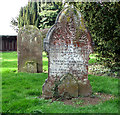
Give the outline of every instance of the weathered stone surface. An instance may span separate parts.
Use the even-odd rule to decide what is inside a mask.
[[[44,28],[46,29],[41,29],[40,31],[42,35],[42,38],[45,38],[47,33],[49,29],[50,28]]]
[[[19,32],[18,35],[18,40],[17,44],[18,48],[17,47],[18,51],[18,71],[21,72],[39,73],[42,72],[42,37],[40,31],[35,27],[31,25],[27,25],[27,26],[22,27]]]
[[[45,38],[47,33],[49,29],[50,28],[44,28],[46,29],[41,29],[40,31],[42,35],[42,44],[44,39]],[[43,43],[42,46],[43,48]]]
[[[77,97],[78,95],[78,80],[75,78],[77,77],[75,77],[70,74],[67,74],[61,78],[60,81],[59,85],[58,86],[58,94],[63,97],[67,98],[72,97]]]
[[[49,95],[48,91],[51,92],[50,98],[54,96],[54,94],[62,97],[66,96],[67,97],[76,97],[80,95],[82,95],[86,96],[91,94],[91,86],[88,80],[88,66],[89,54],[92,53],[91,39],[90,35],[88,31],[85,27],[83,19],[80,12],[79,12],[72,6],[71,6],[62,10],[58,16],[55,24],[48,32],[46,37],[44,40],[44,49],[48,54],[49,61],[48,68],[48,78],[43,86],[43,96],[46,97]],[[60,79],[64,78],[64,80]]]
[[[25,66],[23,68],[25,72],[32,73],[37,73],[37,66],[36,62],[31,61],[27,61],[29,62],[26,62]]]
[[[87,96],[91,94],[92,92],[91,86],[88,79],[84,79],[83,81],[79,80],[78,81],[78,95],[83,96]]]

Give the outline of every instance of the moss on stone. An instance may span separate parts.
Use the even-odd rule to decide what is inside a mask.
[[[31,61],[27,61],[26,60],[25,65],[31,64],[32,65],[36,63],[37,62]]]
[[[25,66],[23,68],[25,72],[36,73],[37,73],[37,63],[34,61],[26,61]]]
[[[70,17],[67,17],[67,22],[70,22]]]

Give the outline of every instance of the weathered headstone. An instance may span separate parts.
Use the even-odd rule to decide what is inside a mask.
[[[19,32],[18,35],[18,39],[17,43],[18,49],[17,47],[18,51],[18,71],[21,72],[39,73],[43,72],[42,71],[42,37],[40,31],[36,27],[31,25],[27,25],[27,26],[22,27]]]
[[[91,86],[88,79],[88,66],[89,54],[92,53],[91,39],[90,35],[88,31],[85,27],[81,13],[76,10],[73,6],[70,6],[61,11],[56,20],[56,22],[54,26],[49,30],[47,35],[45,39],[44,40],[44,48],[45,50],[48,54],[49,61],[48,68],[48,78],[45,82],[43,86],[43,97],[47,98],[56,97],[63,97],[67,98],[72,97],[78,97],[79,95],[86,96],[90,95],[92,91]]]

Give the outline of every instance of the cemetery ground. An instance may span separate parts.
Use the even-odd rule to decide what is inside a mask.
[[[44,100],[46,99],[41,98],[42,90],[42,86],[48,76],[47,72],[48,70],[48,61],[45,53],[43,53],[43,73],[18,73],[17,70],[17,52],[3,52],[2,55],[2,112],[5,113],[118,113],[118,80],[120,79],[107,76],[102,76],[88,75],[88,78],[92,87],[92,91],[93,91],[92,95],[89,97],[82,97],[66,100],[58,99],[60,100],[48,99]],[[93,54],[92,57],[89,61],[91,64],[95,62],[95,59]]]

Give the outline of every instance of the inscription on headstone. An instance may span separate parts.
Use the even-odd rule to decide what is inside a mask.
[[[57,90],[57,96],[73,97],[76,97],[80,95],[82,95],[86,96],[91,94],[91,86],[88,79],[88,62],[90,53],[92,53],[91,39],[90,35],[88,31],[85,27],[81,13],[76,10],[73,6],[71,6],[62,10],[58,16],[56,20],[56,24],[49,30],[47,36],[44,40],[44,48],[45,50],[48,54],[49,61],[48,70],[48,78],[43,86],[43,96],[47,98],[48,98],[54,97],[54,93],[55,95]]]
[[[22,27],[19,32],[18,35],[18,39],[17,43],[18,49],[17,47],[18,51],[18,71],[21,72],[39,73],[43,72],[42,71],[42,37],[40,31],[36,27],[31,25],[27,25],[27,26]]]

